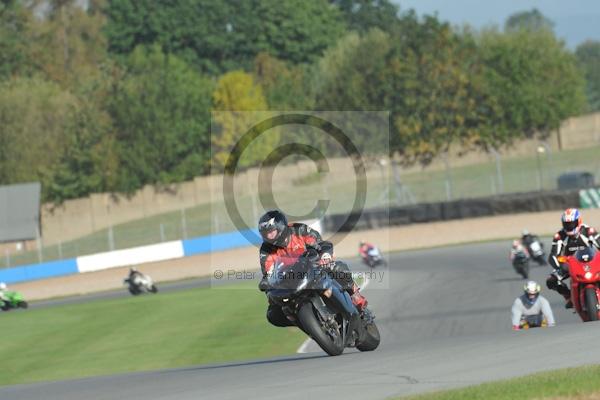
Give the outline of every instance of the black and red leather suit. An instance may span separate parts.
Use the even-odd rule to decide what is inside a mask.
[[[572,255],[578,250],[584,249],[588,247],[594,247],[600,250],[600,245],[598,241],[598,232],[592,227],[582,224],[577,235],[569,236],[563,228],[554,235],[549,257],[549,263],[559,275],[563,277],[563,280],[569,278],[567,265],[559,263],[558,256],[568,256]],[[546,282],[548,288],[556,291],[562,295],[568,302],[570,299],[570,290],[568,286],[564,284],[559,284],[557,276],[551,273]]]
[[[328,253],[333,255],[333,246],[331,242],[323,241],[319,233],[305,224],[299,223],[288,224],[289,234],[287,242],[280,247],[266,242],[263,243],[260,249],[260,264],[263,275],[263,279],[270,273],[277,259],[281,257],[292,258],[298,258],[305,252],[308,246],[315,247],[321,253]],[[344,262],[337,261],[323,268],[329,268],[332,276],[341,286],[351,294],[357,294],[358,288],[353,279],[349,267]],[[267,312],[267,318],[270,323],[276,326],[292,326],[296,325],[286,317],[282,310],[281,306],[274,304],[269,304]],[[353,297],[353,301],[356,299],[361,300],[362,296],[357,297]]]

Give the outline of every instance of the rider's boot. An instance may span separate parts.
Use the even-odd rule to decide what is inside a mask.
[[[571,309],[573,308],[573,304],[571,298],[571,292],[569,288],[568,288],[564,285],[559,285],[557,289],[558,292],[564,297],[565,301],[565,308],[567,309]]]

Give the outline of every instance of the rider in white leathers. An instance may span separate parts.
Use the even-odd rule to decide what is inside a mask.
[[[537,326],[541,326],[542,318],[545,318],[549,327],[555,325],[555,321],[552,310],[548,301],[544,297],[539,294],[541,289],[539,284],[533,281],[528,281],[524,287],[524,294],[516,299],[515,300],[512,307],[512,322],[513,330],[520,330],[522,318],[528,319],[538,317]]]

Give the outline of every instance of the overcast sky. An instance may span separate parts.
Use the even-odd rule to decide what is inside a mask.
[[[400,6],[401,12],[413,8],[419,15],[426,14],[432,14],[437,11],[439,17],[456,25],[466,23],[477,28],[489,25],[497,25],[501,27],[508,16],[519,11],[530,10],[534,7],[541,11],[544,15],[555,23],[554,30],[557,35],[565,40],[569,47],[574,48],[579,44],[587,39],[600,40],[600,0],[448,0],[391,0]]]

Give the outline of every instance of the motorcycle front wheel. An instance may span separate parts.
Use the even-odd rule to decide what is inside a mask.
[[[379,345],[380,341],[380,335],[376,324],[371,322],[372,323],[367,324],[365,328],[365,339],[361,343],[357,344],[356,348],[361,351],[372,351],[376,349]]]
[[[595,288],[585,288],[585,302],[587,314],[589,321],[598,321],[598,301]]]
[[[520,270],[519,273],[522,275],[523,279],[528,279],[529,275],[529,265],[528,263],[524,265],[523,265]]]
[[[319,319],[311,303],[305,303],[298,312],[297,316],[304,329],[319,346],[328,354],[332,356],[340,355],[343,352],[344,348],[343,338],[340,331],[339,333],[333,337],[326,332]]]

